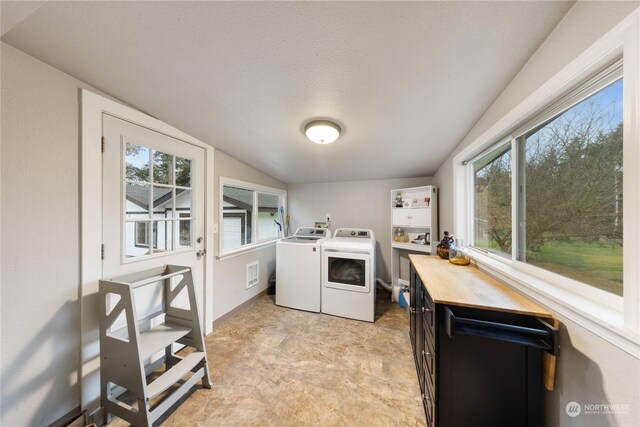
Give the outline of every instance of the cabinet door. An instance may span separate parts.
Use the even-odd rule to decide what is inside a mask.
[[[409,215],[410,219],[410,227],[430,227],[431,219],[431,209],[427,208],[421,208],[417,209],[412,209]]]
[[[424,329],[422,323],[422,316],[418,313],[422,313],[423,303],[423,293],[424,289],[420,276],[416,274],[416,314],[415,343],[414,347],[417,364],[418,377],[420,385],[421,391],[425,393],[424,368],[424,361],[423,356],[425,348],[424,338]]]
[[[401,208],[393,210],[393,225],[397,227],[409,227],[411,224],[411,211],[414,209],[404,209]]]
[[[410,266],[410,337],[412,346],[415,353],[415,341],[416,319],[416,314],[415,310],[416,304],[416,279],[417,275],[412,263]]]
[[[413,209],[405,209],[399,208],[397,209],[393,209],[392,218],[393,222],[393,226],[399,226],[410,227],[410,211]]]

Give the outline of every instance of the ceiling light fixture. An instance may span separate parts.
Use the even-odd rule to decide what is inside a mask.
[[[313,120],[305,125],[304,132],[308,139],[317,144],[330,144],[339,138],[341,134],[341,128],[337,123],[327,120]]]

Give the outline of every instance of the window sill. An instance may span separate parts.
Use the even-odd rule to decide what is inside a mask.
[[[624,320],[622,311],[606,305],[587,297],[557,286],[512,266],[510,261],[501,261],[480,252],[472,250],[472,257],[480,269],[496,277],[517,290],[576,323],[635,357],[640,360],[640,336],[624,328]]]
[[[276,244],[279,239],[275,239],[267,241],[249,245],[239,248],[232,250],[227,251],[216,257],[217,260],[222,261],[242,255],[251,252],[273,246]]]

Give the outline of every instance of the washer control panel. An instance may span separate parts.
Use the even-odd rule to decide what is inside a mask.
[[[296,230],[295,236],[299,237],[304,236],[327,237],[331,237],[329,229],[320,228],[306,227],[301,227]]]
[[[337,229],[335,235],[335,237],[358,238],[371,239],[371,231],[363,229]]]

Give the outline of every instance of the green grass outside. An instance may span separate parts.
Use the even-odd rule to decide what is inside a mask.
[[[618,245],[605,245],[594,243],[554,241],[549,241],[544,244],[536,255],[535,259],[529,258],[527,262],[537,266],[615,294],[621,296],[623,292],[623,248]]]
[[[547,241],[533,257],[529,254],[527,261],[528,263],[612,293],[619,296],[623,296],[623,248],[618,245],[604,245],[596,243],[587,243],[580,241]],[[497,244],[492,241],[478,241],[477,245],[497,252],[501,252]]]

